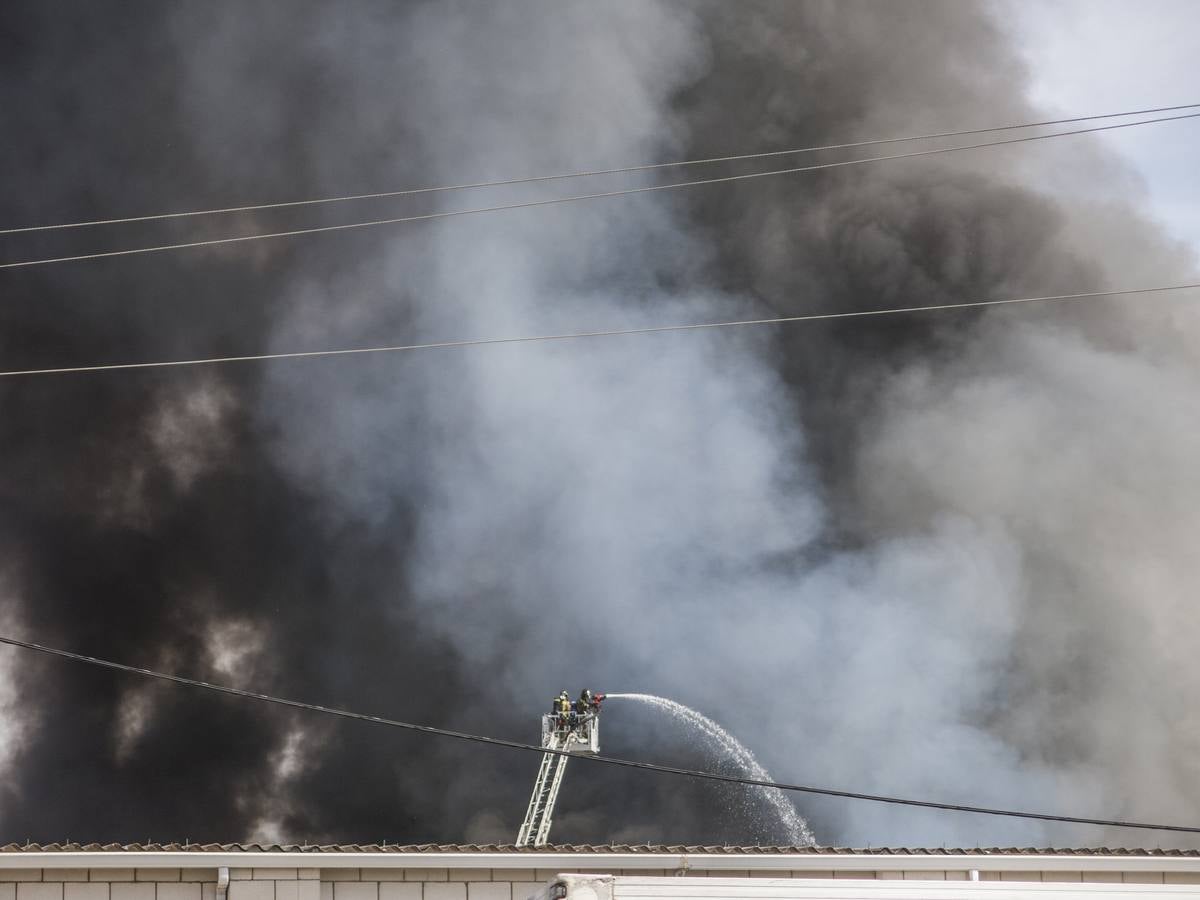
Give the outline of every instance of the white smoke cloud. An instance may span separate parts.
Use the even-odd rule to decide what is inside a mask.
[[[1005,651],[1008,672],[993,726],[1019,754],[1023,766],[1046,766],[1067,775],[1078,769],[1094,775],[1057,793],[1060,806],[1183,822],[1196,803],[1193,763],[1198,732],[1188,701],[1200,674],[1189,648],[1198,636],[1188,612],[1197,563],[1188,548],[1200,525],[1200,482],[1187,474],[1200,447],[1197,370],[1191,362],[1095,346],[1070,328],[1007,320],[998,314],[950,366],[913,366],[889,392],[874,435],[864,446],[861,482],[868,509],[885,530],[909,531],[948,513],[991,524],[1022,549],[1023,589],[998,597],[1019,627]]]

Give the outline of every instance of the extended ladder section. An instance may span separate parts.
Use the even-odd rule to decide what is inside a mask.
[[[532,844],[535,848],[547,844],[552,818],[552,814],[569,760],[568,756],[555,753],[545,753],[543,755],[525,818],[519,832],[516,844],[520,848]],[[564,750],[569,736],[557,732],[552,734],[547,750]]]
[[[547,845],[555,805],[560,791],[570,754],[594,755],[599,753],[599,710],[605,695],[585,691],[577,702],[572,703],[564,693],[555,699],[555,711],[542,717],[542,748],[547,751],[543,754],[527,810],[516,841],[516,847],[539,847]]]

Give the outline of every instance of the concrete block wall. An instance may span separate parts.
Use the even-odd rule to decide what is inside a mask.
[[[230,868],[230,880],[226,900],[320,900],[320,886],[321,870],[314,868]],[[169,898],[158,897],[154,900],[169,900]]]
[[[392,868],[339,869],[322,869],[320,900],[524,900],[541,889],[547,881],[559,874],[557,870],[518,869]]]
[[[0,900],[216,900],[217,867],[202,868],[0,869]],[[227,900],[320,900],[320,869],[241,869],[231,868]]]
[[[540,891],[547,882],[568,870],[527,868],[296,868],[231,868],[227,900],[525,900]],[[216,900],[217,868],[0,869],[0,900]],[[981,880],[1108,883],[1200,884],[1200,872],[1081,871],[980,871]],[[693,877],[810,878],[902,880],[965,880],[965,871],[865,870],[689,870],[686,874]],[[648,877],[681,874],[673,870],[569,869],[577,874],[606,874]]]
[[[322,869],[320,900],[525,900],[540,891],[549,880],[568,871],[563,869],[483,869],[426,868],[346,869]],[[836,870],[692,870],[686,873],[690,877],[814,878],[901,880],[968,880],[966,871]],[[1200,884],[1200,873],[1126,872],[1046,872],[1032,871],[980,871],[980,880],[1040,882],[1050,881],[1113,883]],[[674,870],[569,869],[574,874],[607,874],[649,877],[681,874]]]

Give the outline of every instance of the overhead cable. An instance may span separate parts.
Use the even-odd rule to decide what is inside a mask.
[[[847,160],[789,168],[593,193],[490,206],[281,231],[149,246],[136,248],[0,263],[0,269],[9,269],[222,245],[423,221],[441,220],[453,217],[548,206],[590,200],[649,193],[760,178],[833,169],[870,163],[927,156],[1022,143],[1200,117],[1199,112],[1181,115],[1058,132],[948,147],[942,147],[891,155]]]
[[[1200,827],[1074,816],[938,802],[756,779],[606,756],[583,755],[578,758],[613,766],[734,784],[840,798],[966,813],[1075,824],[1200,834]],[[1,643],[83,663],[243,698],[432,735],[541,754],[573,756],[569,751],[551,749],[532,744],[413,723],[274,696],[114,662],[1,635]]]
[[[638,165],[615,168],[439,186],[280,202],[272,202],[219,208],[123,217],[0,229],[0,235],[203,216],[396,197],[547,182],[579,178],[652,171],[658,169],[754,160],[806,153],[957,137],[1141,115],[1148,115],[1197,108],[1200,104],[1179,105],[963,130],[860,141],[737,155]]]
[[[1015,298],[994,299],[920,306],[810,314],[794,316],[655,326],[607,330],[510,337],[456,340],[402,345],[380,346],[144,362],[57,367],[0,371],[0,378],[39,375],[96,373],[110,371],[196,366],[231,363],[417,351],[625,336],[753,326],[763,326],[988,307],[1077,300],[1170,292],[1200,288],[1200,282],[1171,285]]]

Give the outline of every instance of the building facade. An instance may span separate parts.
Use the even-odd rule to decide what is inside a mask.
[[[526,900],[562,874],[603,874],[633,876],[806,879],[844,888],[843,881],[1012,882],[1027,884],[1069,883],[1097,886],[1097,894],[1113,894],[1102,885],[1194,885],[1179,893],[1200,896],[1200,850],[873,849],[620,846],[557,846],[535,849],[471,845],[432,846],[102,845],[48,845],[0,847],[0,900]]]

